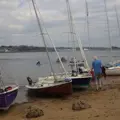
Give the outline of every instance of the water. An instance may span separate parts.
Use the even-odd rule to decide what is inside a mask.
[[[0,65],[3,77],[5,84],[8,84],[16,82],[18,85],[19,83],[20,88],[18,96],[16,100],[18,102],[22,102],[27,100],[25,96],[26,92],[26,90],[24,86],[27,84],[26,76],[30,76],[32,79],[37,80],[38,77],[45,76],[49,75],[51,71],[50,70],[49,64],[48,61],[46,54],[47,53],[41,52],[32,53],[0,53]],[[92,58],[95,54],[96,55],[102,60],[103,64],[105,64],[111,61],[110,59],[111,53],[108,51],[100,51],[94,50],[96,51],[85,51],[86,56],[89,64],[91,67]],[[56,64],[57,54],[53,52],[54,53],[50,53],[51,58],[54,70],[56,71],[54,72],[58,72],[62,71],[59,64]],[[120,60],[120,51],[113,51],[112,53],[114,60]],[[64,56],[68,58],[68,59],[72,56],[70,51],[67,52],[60,52],[60,56]],[[37,61],[40,61],[42,65],[40,67],[35,65]],[[76,57],[81,59],[80,52],[76,52]],[[69,70],[68,64],[64,64],[66,69]]]

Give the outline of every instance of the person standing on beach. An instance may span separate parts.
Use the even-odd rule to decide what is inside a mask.
[[[102,75],[102,71],[101,66],[102,68],[102,64],[101,60],[98,60],[97,56],[94,56],[94,61],[92,63],[92,69],[94,69],[94,73],[96,85],[96,87],[97,91],[100,87],[100,90],[102,86],[102,82],[101,79],[100,79]]]
[[[106,80],[107,75],[106,74],[106,69],[103,65],[102,67],[102,74],[105,80]]]

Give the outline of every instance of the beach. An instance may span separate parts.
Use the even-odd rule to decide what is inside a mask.
[[[71,95],[66,97],[60,98],[36,98],[32,100],[25,103],[18,104],[14,104],[9,110],[10,111],[1,111],[0,114],[0,120],[10,120],[8,119],[15,120],[59,120],[119,120],[120,118],[120,77],[107,77],[107,80],[104,80],[104,85],[102,89],[103,90],[95,91],[95,88],[93,82],[91,87],[87,90],[83,91],[77,91],[75,92]],[[26,111],[29,106],[36,106],[43,110],[44,114],[45,115],[34,119],[25,119]],[[72,108],[72,104],[76,101],[81,101],[81,100],[90,105],[91,105],[91,108],[86,109],[79,111],[73,111]]]

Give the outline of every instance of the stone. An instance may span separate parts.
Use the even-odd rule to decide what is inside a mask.
[[[96,115],[95,117],[100,117],[100,115]]]
[[[82,101],[78,101],[80,102],[74,102],[72,105],[72,110],[78,110],[76,111],[81,110],[90,108],[92,107],[88,104]]]
[[[44,114],[43,110],[42,110],[35,106],[29,106],[27,110],[26,117],[27,118],[36,118],[44,115]]]

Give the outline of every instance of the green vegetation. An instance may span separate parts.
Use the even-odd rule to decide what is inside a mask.
[[[18,46],[0,46],[0,52],[4,53],[5,52],[45,52],[46,51],[45,47],[41,47],[31,46],[22,45]],[[89,47],[91,48],[88,47],[84,47],[84,49],[93,50],[108,50],[111,48],[101,47]],[[64,50],[69,50],[73,48],[68,47],[57,47],[58,52],[59,51]],[[54,52],[54,48],[50,47],[48,47],[48,51],[50,52]],[[120,50],[120,48],[115,46],[113,46],[112,49],[115,50]],[[76,49],[79,50],[79,48]]]

